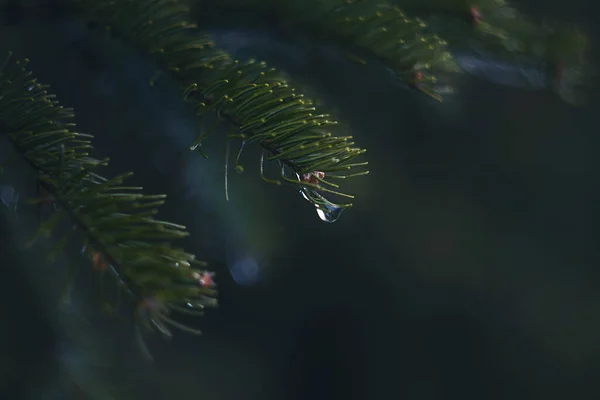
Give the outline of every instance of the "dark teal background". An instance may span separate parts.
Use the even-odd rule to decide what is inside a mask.
[[[500,87],[467,76],[456,82],[460,93],[441,104],[395,86],[381,69],[351,64],[330,49],[314,44],[291,46],[261,32],[218,32],[219,43],[242,58],[254,55],[285,71],[336,113],[360,146],[368,149],[371,175],[346,182],[356,204],[334,224],[322,223],[308,204],[289,187],[271,187],[258,179],[258,153],[251,149],[244,157],[245,174],[230,177],[230,203],[222,195],[224,141],[219,137],[207,141],[208,161],[187,150],[197,128],[192,114],[182,106],[171,82],[163,78],[153,90],[146,84],[156,69],[133,51],[89,31],[78,21],[60,15],[30,16],[15,13],[5,17],[0,48],[30,58],[34,74],[50,85],[64,104],[75,107],[80,131],[94,133],[97,156],[111,156],[111,172],[135,171],[134,182],[155,193],[169,194],[162,218],[186,224],[192,234],[185,247],[217,270],[221,305],[198,323],[206,333],[201,339],[177,332],[172,342],[149,340],[157,361],[151,367],[141,364],[127,325],[94,315],[89,334],[111,362],[108,374],[116,375],[135,392],[123,398],[232,400],[387,399],[598,399],[600,394],[594,379],[600,372],[600,316],[598,232],[598,136],[595,92],[586,108],[574,109],[548,94]],[[2,309],[0,363],[14,378],[0,392],[0,399],[67,399],[60,386],[61,323],[48,308],[56,291],[34,295],[64,263],[45,267],[42,252],[22,253],[14,245],[15,230],[34,229],[7,217],[1,225]],[[530,3],[526,6],[533,13],[592,25],[585,4]],[[239,255],[253,256],[260,266],[260,280],[246,288],[233,282],[226,265]],[[13,184],[21,172],[17,168],[0,177],[2,184]],[[86,305],[86,285],[74,293]]]

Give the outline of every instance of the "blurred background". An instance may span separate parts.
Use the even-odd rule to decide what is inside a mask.
[[[343,121],[360,146],[368,149],[371,175],[347,181],[348,190],[356,195],[355,206],[332,225],[320,221],[313,208],[288,186],[276,187],[260,181],[258,151],[250,148],[241,159],[246,172],[229,177],[230,202],[225,202],[223,186],[225,139],[216,137],[207,141],[208,160],[187,149],[199,128],[191,111],[182,105],[173,82],[161,77],[153,89],[147,84],[158,68],[124,45],[86,29],[82,21],[57,13],[31,16],[6,7],[2,15],[0,50],[31,59],[30,67],[64,105],[75,108],[79,131],[95,134],[96,157],[111,157],[108,175],[133,170],[132,184],[143,186],[147,193],[166,193],[169,197],[159,217],[187,225],[191,234],[184,247],[211,265],[220,289],[220,307],[197,322],[205,334],[200,338],[177,332],[171,342],[148,338],[156,362],[146,365],[137,351],[129,324],[99,312],[90,282],[74,286],[71,308],[57,307],[67,262],[81,262],[76,247],[52,265],[45,261],[44,248],[52,248],[50,239],[27,251],[22,244],[35,228],[35,213],[22,203],[16,210],[4,206],[0,226],[0,262],[5,273],[0,281],[0,399],[203,399],[210,400],[405,399],[598,399],[600,391],[593,378],[600,376],[600,288],[597,170],[600,145],[592,97],[587,107],[574,108],[549,94],[494,85],[468,76],[457,82],[458,94],[441,104],[398,87],[378,68],[352,64],[332,49],[315,44],[291,46],[265,31],[216,31],[217,43],[240,58],[257,57],[282,70]],[[518,6],[531,13],[593,26],[584,2],[552,3],[533,1]],[[12,189],[25,198],[35,185],[25,167],[14,162],[0,176],[4,202]]]

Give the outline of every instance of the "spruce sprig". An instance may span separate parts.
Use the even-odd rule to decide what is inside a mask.
[[[401,5],[397,6],[380,0],[290,0],[286,1],[270,0],[253,1],[239,0],[227,0],[216,2],[197,0],[188,0],[194,7],[194,14],[204,23],[210,23],[210,19],[218,21],[235,18],[236,23],[253,20],[259,25],[269,20],[273,21],[290,36],[304,35],[312,38],[314,42],[332,44],[341,49],[351,61],[363,64],[377,62],[386,68],[398,79],[406,85],[413,87],[437,100],[441,101],[444,94],[452,90],[449,78],[460,70],[448,50],[448,43],[429,29],[426,22],[418,18],[412,18],[404,12]]]
[[[125,293],[135,304],[136,329],[142,326],[154,329],[167,336],[171,335],[168,325],[191,332],[199,333],[169,317],[170,312],[198,313],[206,306],[216,306],[216,292],[209,272],[201,268],[203,264],[194,255],[172,245],[172,241],[188,236],[185,226],[153,218],[165,200],[166,195],[147,195],[142,193],[140,187],[126,186],[123,182],[133,174],[128,173],[107,179],[99,174],[100,167],[107,165],[108,160],[99,160],[90,156],[92,135],[75,132],[74,114],[72,109],[62,107],[47,90],[48,86],[40,84],[25,67],[26,62],[12,61],[10,55],[0,72],[0,125],[2,133],[8,138],[16,153],[21,154],[35,172],[40,196],[31,202],[39,206],[46,204],[54,204],[52,215],[42,221],[29,244],[33,244],[39,237],[57,234],[63,221],[69,226],[50,254],[51,259],[55,258],[72,239],[81,241],[82,251],[90,260],[93,268],[103,273],[107,272],[116,280],[119,290]],[[140,344],[149,357],[148,351],[141,340]]]
[[[546,19],[532,18],[524,14],[504,0],[392,0],[394,4],[401,5],[407,11],[423,18],[428,22],[432,30],[450,42],[450,50],[454,53],[471,53],[482,58],[530,70],[533,65],[546,80],[543,89],[552,91],[566,101],[573,104],[584,102],[586,89],[590,76],[589,65],[589,39],[585,33],[575,26]]]
[[[543,83],[528,84],[526,79],[513,83],[517,86],[526,85],[532,89],[550,90],[572,104],[582,103],[592,74],[588,65],[589,40],[586,34],[576,27],[554,21],[530,18],[504,0],[290,0],[221,0],[217,2],[206,0],[187,0],[194,8],[194,16],[204,24],[215,27],[225,24],[261,26],[269,23],[295,36],[299,33],[313,36],[318,43],[336,43],[346,49],[349,59],[362,63],[375,58],[410,85],[414,86],[440,100],[444,93],[455,91],[450,81],[454,72],[462,70],[471,73],[474,66],[466,61],[475,57],[480,69],[491,64],[504,64],[507,69],[523,71],[522,76],[535,75],[542,77]],[[488,76],[488,71],[477,71],[480,77]],[[510,77],[501,81],[512,84]]]
[[[356,162],[356,158],[366,151],[355,146],[351,136],[334,136],[332,130],[337,123],[330,115],[317,110],[312,100],[299,93],[272,68],[268,68],[264,62],[231,60],[228,54],[218,49],[210,38],[197,29],[197,25],[190,21],[188,7],[175,0],[123,0],[119,1],[101,0],[76,0],[75,4],[92,20],[99,23],[113,34],[153,58],[164,72],[170,73],[180,85],[184,100],[194,103],[196,114],[205,126],[189,148],[200,151],[203,140],[223,126],[229,127],[227,135],[230,140],[238,140],[240,144],[236,159],[236,171],[243,171],[239,159],[246,145],[259,142],[264,151],[261,157],[261,177],[267,182],[279,184],[283,181],[293,184],[307,200],[315,206],[322,220],[334,222],[343,210],[351,206],[350,202],[336,203],[329,196],[352,199],[352,195],[343,192],[335,181],[366,174],[366,162]],[[263,173],[264,160],[278,162],[281,180],[267,178]]]
[[[288,20],[294,21],[319,38],[332,39],[336,42],[345,45],[350,53],[356,53],[350,58],[365,63],[371,58],[377,59],[384,65],[398,78],[437,100],[442,100],[441,88],[446,90],[447,83],[439,81],[440,76],[446,76],[450,73],[457,73],[459,69],[448,49],[448,42],[428,30],[427,23],[419,18],[411,18],[399,7],[383,3],[375,3],[369,0],[324,1],[314,0],[309,3],[296,1],[292,2],[296,7],[284,2],[282,15]]]

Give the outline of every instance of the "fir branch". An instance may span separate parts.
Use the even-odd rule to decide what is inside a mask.
[[[319,39],[332,39],[346,46],[350,53],[356,53],[359,61],[366,62],[370,58],[374,57],[393,72],[395,76],[426,94],[438,100],[442,99],[441,90],[447,91],[446,82],[440,82],[439,77],[459,70],[447,48],[448,43],[437,35],[430,32],[425,22],[417,18],[409,18],[403,10],[394,6],[369,0],[360,0],[330,1],[314,0],[308,3],[304,1],[278,3],[286,6],[283,15],[286,21],[295,21],[307,31],[318,35]]]
[[[229,0],[214,2],[191,0],[196,6],[196,14],[204,21],[202,14],[225,16],[240,15],[239,19],[247,19],[249,15],[260,14],[257,19],[261,22],[268,18],[275,19],[279,28],[284,28],[289,35],[296,36],[298,32],[309,35],[319,42],[332,43],[341,47],[350,60],[364,64],[372,60],[379,62],[403,82],[438,100],[442,100],[443,94],[451,91],[448,78],[460,70],[447,49],[447,42],[429,30],[425,21],[418,18],[410,18],[402,9],[379,0],[295,0],[281,1],[275,0],[247,1]]]
[[[197,116],[206,123],[214,113],[234,129],[228,135],[229,139],[239,139],[241,143],[238,159],[246,144],[258,142],[268,155],[261,157],[261,175],[264,181],[281,183],[262,176],[263,160],[276,161],[280,167],[282,181],[292,183],[310,203],[314,204],[321,219],[330,222],[335,221],[344,209],[350,207],[351,203],[335,203],[324,195],[339,196],[350,199],[354,197],[341,191],[334,181],[368,173],[364,168],[367,163],[354,160],[366,150],[354,147],[350,136],[336,137],[329,130],[338,123],[328,114],[318,112],[311,101],[295,91],[286,81],[264,63],[231,61],[227,53],[222,51],[188,19],[189,8],[174,0],[111,1],[107,0],[77,0],[73,2],[92,19],[126,42],[153,57],[163,70],[170,73],[181,86],[183,98],[195,105]],[[201,142],[222,124],[218,121],[204,130],[191,146],[191,150],[201,150]]]
[[[449,41],[452,53],[475,53],[480,57],[511,64],[524,70],[538,69],[538,75],[545,76],[546,84],[542,85],[544,89],[548,88],[570,103],[578,103],[581,89],[586,83],[589,40],[585,34],[576,28],[550,21],[537,22],[523,14],[503,0],[480,0],[475,2],[466,0],[392,0],[410,12],[420,16],[428,22],[432,30]]]
[[[542,23],[536,23],[503,0],[480,0],[475,2],[464,0],[393,0],[396,4],[401,4],[404,8],[425,18],[437,15],[453,16],[466,22],[479,34],[478,38],[486,50],[497,53],[503,49],[508,52],[522,54],[532,58],[556,63],[577,64],[583,62],[588,48],[588,38],[582,32],[558,23],[553,23],[546,21]],[[453,39],[460,42],[458,35],[452,35]]]
[[[354,46],[349,59],[362,63],[376,52],[377,58],[393,70],[410,71],[404,60],[394,61],[398,56],[420,48],[405,47],[401,52],[386,46],[387,40],[404,33],[403,22],[389,18],[389,10],[399,7],[408,14],[422,18],[412,20],[419,23],[424,35],[443,38],[444,48],[449,49],[461,70],[489,79],[499,74],[498,65],[502,65],[503,76],[491,80],[498,83],[552,91],[571,104],[580,104],[583,90],[589,79],[587,60],[589,48],[587,36],[575,28],[548,21],[539,23],[525,16],[503,0],[387,0],[303,0],[280,1],[276,0],[221,0],[217,2],[202,0],[187,0],[196,7],[195,14],[204,23],[234,19],[236,23],[252,23],[264,25],[265,21],[270,21],[278,27],[289,31],[290,27],[301,28],[303,32],[318,34],[320,39],[339,42]],[[429,84],[421,87],[437,98],[453,90],[444,78],[449,77],[445,68],[427,69],[444,77],[434,85],[431,81],[436,75],[416,73],[412,76],[408,73],[398,74],[411,84],[415,84],[414,76]],[[416,66],[429,65],[436,52],[426,54],[415,52],[422,59]],[[376,31],[381,28],[387,29],[386,34]],[[454,71],[457,65],[453,63],[450,70]],[[374,19],[375,12],[382,16]],[[405,13],[396,10],[400,17]]]
[[[215,306],[213,282],[208,272],[194,267],[203,265],[194,255],[171,245],[171,241],[189,235],[184,226],[155,219],[157,208],[164,203],[166,195],[143,195],[139,187],[123,186],[124,181],[131,173],[106,179],[96,172],[109,161],[89,157],[92,136],[74,131],[75,127],[73,110],[63,107],[45,90],[49,87],[38,83],[20,61],[11,61],[10,56],[0,71],[0,127],[16,151],[21,154],[37,174],[37,183],[46,194],[33,200],[33,204],[51,203],[55,205],[53,214],[41,223],[30,243],[34,243],[39,236],[48,236],[57,232],[61,221],[69,220],[69,229],[51,252],[51,259],[62,251],[75,231],[83,247],[83,253],[90,257],[94,269],[103,272],[112,272],[120,290],[125,291],[136,304],[136,324],[157,326],[155,321],[169,321],[174,325],[185,330],[191,330],[167,318],[171,310],[201,310],[207,305]],[[155,329],[166,335],[165,329]]]

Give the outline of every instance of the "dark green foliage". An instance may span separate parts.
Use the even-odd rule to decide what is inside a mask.
[[[197,26],[192,16],[206,11],[207,17],[249,13],[274,22],[287,33],[303,32],[316,41],[338,45],[351,60],[361,63],[376,61],[409,86],[438,100],[450,89],[448,78],[461,71],[456,54],[465,51],[508,61],[518,67],[531,61],[539,68],[550,70],[548,84],[566,100],[575,101],[574,88],[583,82],[587,40],[579,31],[547,23],[539,24],[526,19],[501,0],[485,0],[473,5],[465,0],[393,0],[390,4],[376,0],[217,0],[65,0],[62,5],[142,54],[151,57],[160,70],[149,84],[167,73],[177,82],[183,101],[191,103],[202,127],[195,140],[190,140],[190,149],[204,155],[201,144],[210,135],[223,130],[227,136],[225,188],[227,198],[227,173],[232,142],[238,148],[234,162],[236,173],[245,170],[238,160],[248,144],[256,143],[261,147],[260,174],[264,181],[275,184],[288,183],[315,207],[322,221],[334,222],[354,197],[341,190],[336,181],[367,174],[367,163],[357,158],[366,151],[355,146],[349,133],[339,131],[338,121],[293,87],[287,79],[263,62],[234,60]],[[139,188],[123,184],[131,173],[107,179],[99,173],[108,162],[90,157],[91,136],[74,132],[73,111],[60,106],[18,61],[8,61],[0,72],[0,132],[8,138],[16,153],[24,157],[37,175],[39,195],[34,204],[54,204],[54,212],[41,224],[31,243],[39,236],[55,235],[66,220],[70,228],[63,233],[49,258],[54,259],[70,240],[80,240],[92,267],[113,277],[119,289],[134,303],[136,325],[171,336],[168,326],[199,334],[171,318],[170,313],[201,315],[205,306],[217,306],[212,276],[192,254],[173,245],[174,240],[188,236],[184,226],[155,219],[157,208],[164,203],[166,195],[144,195]],[[276,163],[281,175],[276,179],[264,176],[264,161]],[[140,348],[150,357],[142,339]]]
[[[452,56],[461,53],[472,54],[486,61],[509,63],[513,68],[534,69],[546,77],[547,83],[542,87],[552,91],[570,103],[579,104],[585,100],[585,87],[589,80],[587,64],[588,38],[584,33],[573,27],[549,21],[539,22],[525,16],[502,0],[483,0],[474,2],[465,0],[294,0],[287,1],[271,0],[223,0],[216,2],[204,0],[187,0],[195,6],[196,17],[204,22],[231,18],[236,22],[251,19],[258,25],[268,20],[295,37],[298,31],[312,36],[316,42],[329,42],[340,46],[349,53],[351,59],[363,63],[373,60],[379,61],[403,81],[440,100],[444,94],[452,92],[451,84],[453,75],[461,70]]]
[[[92,158],[88,152],[92,147],[89,135],[76,132],[71,109],[64,108],[46,91],[47,87],[38,83],[19,61],[11,62],[10,57],[0,72],[0,127],[16,151],[24,157],[37,174],[37,182],[41,196],[32,202],[39,205],[47,203],[55,206],[52,215],[41,223],[30,244],[40,236],[59,234],[62,238],[50,255],[51,260],[65,247],[69,239],[81,240],[85,255],[89,256],[93,268],[114,277],[119,289],[135,302],[140,316],[148,316],[137,321],[149,326],[149,321],[163,333],[169,333],[161,324],[166,323],[186,329],[166,316],[173,310],[191,311],[215,304],[215,289],[199,280],[208,272],[191,267],[203,265],[193,255],[172,245],[171,241],[188,235],[184,226],[155,219],[157,208],[164,203],[165,195],[143,195],[139,187],[124,186],[124,180],[132,174],[125,174],[108,179],[99,174],[100,170],[109,161]],[[62,233],[57,232],[60,220],[68,220],[70,229]]]
[[[261,160],[261,175],[266,182],[281,183],[262,176],[262,164],[265,159],[279,163],[282,180],[294,185],[308,201],[312,203],[323,220],[333,222],[344,208],[350,207],[352,203],[338,203],[324,196],[331,195],[349,199],[354,197],[341,191],[335,181],[369,173],[364,169],[366,162],[355,162],[355,158],[366,151],[354,146],[351,136],[334,136],[332,131],[337,122],[328,114],[317,110],[312,101],[296,91],[273,69],[260,62],[231,60],[228,54],[216,48],[213,42],[189,20],[187,7],[170,0],[122,1],[75,1],[80,9],[112,33],[155,59],[164,71],[168,72],[180,83],[183,99],[194,104],[197,116],[204,122],[204,128],[190,148],[200,150],[202,141],[222,125],[228,128],[227,137],[241,141],[237,160],[247,143],[259,143],[266,153]]]

